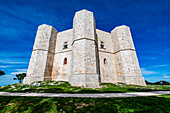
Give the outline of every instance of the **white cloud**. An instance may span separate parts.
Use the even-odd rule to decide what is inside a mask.
[[[11,66],[7,65],[5,66],[0,66],[0,68],[7,68]]]
[[[1,63],[12,64],[27,64],[27,62],[3,62]]]
[[[142,75],[147,75],[156,74],[159,73],[155,71],[151,71],[144,69],[146,68],[141,68]]]
[[[0,60],[0,63],[9,64],[27,64],[29,62],[25,62],[17,60],[8,60],[2,59],[4,60]]]
[[[162,78],[170,78],[170,76],[165,76]]]
[[[21,71],[26,72],[28,70],[26,69],[14,69],[17,71]]]
[[[165,74],[161,75],[164,77],[161,78],[170,78],[170,76],[169,76]]]
[[[164,67],[169,66],[165,64],[163,65],[156,65],[152,67]]]
[[[23,73],[26,73],[27,71],[27,69],[16,69],[15,68],[16,72],[11,73],[11,75]]]
[[[22,73],[27,73],[25,72],[14,72],[10,74],[13,75],[14,75]]]

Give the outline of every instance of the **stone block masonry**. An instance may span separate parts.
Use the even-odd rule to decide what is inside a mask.
[[[52,26],[46,25],[42,25],[38,27],[38,29],[34,45],[32,52],[32,54],[29,65],[27,73],[27,75],[24,80],[24,83],[28,83],[36,81],[41,81],[52,80],[51,78],[53,63],[56,41],[57,32]]]
[[[68,81],[72,86],[93,87],[98,87],[100,83],[115,83],[122,82],[122,83],[146,86],[145,80],[142,76],[139,65],[136,53],[131,34],[129,27],[124,25],[119,26],[114,29],[110,33],[97,29],[96,29],[94,16],[92,12],[85,9],[77,12],[76,13],[73,20],[73,28],[59,33],[51,26],[47,25],[42,25],[38,27],[38,29],[33,49],[32,54],[29,65],[26,78],[24,79],[24,83],[30,83],[36,81],[54,80],[55,81]]]

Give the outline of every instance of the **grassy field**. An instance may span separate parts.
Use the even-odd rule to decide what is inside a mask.
[[[17,113],[15,112],[22,113],[59,113],[57,112],[66,113],[78,112],[83,113],[123,113],[137,112],[152,113],[166,113],[170,112],[170,100],[169,95],[162,95],[164,96],[154,97],[142,97],[122,98],[72,98],[55,98],[25,97],[0,97],[0,113]]]
[[[170,95],[158,95],[160,96],[146,97],[142,97],[120,98],[56,98],[34,97],[0,97],[0,113],[17,113],[15,112],[22,113],[59,113],[77,112],[84,113],[99,113],[97,112],[104,113],[125,113],[136,112],[159,113],[166,113],[170,112]],[[111,84],[109,83],[105,84],[101,84],[99,88],[92,88],[72,87],[68,82],[64,82],[58,81],[59,82],[51,81],[44,81],[40,82],[37,82],[29,84],[19,84],[19,83],[0,87],[0,91],[9,92],[37,92],[42,93],[46,92],[55,93],[104,93],[123,92],[154,91],[163,90],[161,91],[170,90],[170,85],[149,85],[145,87],[132,85],[121,84]]]
[[[128,85],[120,83],[118,84],[110,84],[112,83],[101,84],[99,88],[87,88],[77,87],[73,87],[67,82],[57,81],[40,81],[42,82],[37,82],[29,84],[20,84],[20,83],[9,85],[4,86],[0,87],[0,91],[9,92],[31,92],[48,93],[106,93],[131,92],[138,92],[145,91],[143,92],[150,91],[161,91],[170,90],[170,85],[161,85],[163,86],[157,85],[148,85],[144,87],[145,86]]]

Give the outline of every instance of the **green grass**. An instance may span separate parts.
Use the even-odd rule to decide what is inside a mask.
[[[18,112],[19,113],[59,113],[57,112],[68,113],[76,112],[83,113],[131,113],[135,112],[156,113],[168,113],[170,110],[170,98],[158,97],[141,97],[121,98],[55,98],[35,97],[0,97],[0,113],[14,113]]]
[[[160,97],[169,98],[170,100],[170,95],[160,95],[156,97]]]
[[[157,91],[161,91],[170,90],[170,85],[161,85],[163,86],[157,85],[148,85],[144,87],[145,86],[128,85],[120,83],[118,84],[105,83],[101,84],[99,88],[91,88],[75,87],[71,86],[68,82],[58,81],[40,81],[27,85],[29,84],[20,84],[20,83],[9,85],[4,86],[0,87],[0,91],[7,92],[30,92],[47,93],[110,93],[127,92],[136,92]]]

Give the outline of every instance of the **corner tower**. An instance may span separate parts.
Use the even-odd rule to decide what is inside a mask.
[[[72,52],[72,66],[71,73],[69,81],[72,86],[94,87],[100,86],[99,85],[99,66],[98,59],[99,59],[97,54],[98,54],[97,44],[96,29],[94,16],[92,12],[86,10],[83,10],[76,12],[73,22],[73,33]]]
[[[54,53],[55,51],[56,38],[57,34],[57,30],[56,30],[51,26],[43,24],[38,27],[38,29],[32,52],[31,58],[29,63],[28,72],[27,70],[27,75],[24,79],[24,82],[22,83],[30,83],[36,81],[46,81],[51,80],[51,76],[53,64]]]
[[[130,30],[130,28],[124,25],[117,27],[116,28],[112,30],[111,35],[113,39],[114,43],[114,50],[116,65],[116,67],[117,81],[120,82],[128,84],[132,84],[137,85],[146,86],[144,78],[142,76],[139,65],[138,60],[136,54],[135,48],[133,42]]]

